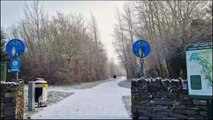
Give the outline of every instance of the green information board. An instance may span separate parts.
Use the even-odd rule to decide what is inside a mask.
[[[192,44],[187,46],[186,49],[186,57],[187,71],[188,89],[188,94],[192,97],[204,99],[212,99],[212,88],[213,84],[212,75],[212,42],[208,42],[210,43]]]

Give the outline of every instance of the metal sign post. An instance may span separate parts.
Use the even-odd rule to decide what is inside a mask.
[[[29,81],[28,84],[28,109],[29,111],[33,111],[35,108],[35,103],[34,105],[35,101],[35,82],[33,81]]]
[[[16,72],[15,75],[15,81],[18,81],[18,72]]]
[[[18,66],[18,69],[15,73],[15,81],[18,81],[18,71],[20,71],[20,59],[17,66]],[[17,57],[16,59],[18,59]]]
[[[26,49],[25,43],[21,40],[17,39],[13,39],[9,41],[6,45],[6,50],[8,54],[11,58],[10,67],[11,65],[10,70],[10,72],[15,73],[15,81],[18,81],[18,72],[20,72],[20,66],[21,60],[19,59],[19,55],[20,57],[25,51],[25,47]]]
[[[140,59],[141,71],[141,76],[144,76],[144,59],[142,58]]]
[[[132,49],[133,53],[136,57],[140,58],[140,62],[141,68],[140,66],[141,70],[140,68],[141,72],[140,70],[141,73],[141,76],[144,76],[144,58],[148,56],[151,50],[151,48],[148,42],[144,40],[138,40],[133,44]]]

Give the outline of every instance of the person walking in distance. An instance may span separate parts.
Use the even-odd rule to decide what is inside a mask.
[[[114,73],[113,78],[116,79],[116,75]]]

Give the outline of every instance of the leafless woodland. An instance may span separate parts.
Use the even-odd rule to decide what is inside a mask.
[[[59,12],[54,16],[48,16],[40,3],[35,1],[33,5],[26,5],[25,10],[25,17],[15,24],[8,28],[9,33],[1,30],[1,41],[3,38],[4,33],[7,39],[12,38],[17,38],[24,39],[27,46],[27,50],[24,56],[21,57],[22,61],[22,68],[21,77],[27,81],[37,77],[43,77],[51,84],[65,84],[80,82],[84,81],[85,82],[104,79],[119,71],[118,67],[113,62],[108,60],[106,53],[100,40],[97,22],[95,17],[91,12],[91,17],[89,20],[84,18],[81,14],[71,13],[68,15]],[[140,65],[137,58],[132,53],[131,48],[133,43],[139,39],[146,39],[151,45],[151,54],[145,59],[144,66],[144,72],[146,77],[155,77],[157,76],[175,78],[180,77],[186,78],[185,50],[184,49],[186,45],[193,43],[207,42],[212,41],[212,1],[132,1],[126,3],[121,10],[117,9],[115,17],[117,21],[114,26],[113,43],[117,53],[126,72],[128,78],[138,77],[140,74]]]
[[[34,5],[26,5],[25,10],[25,17],[16,24],[8,28],[10,33],[6,34],[11,38],[19,38],[24,40],[27,46],[27,50],[25,54],[21,57],[22,61],[22,68],[21,77],[26,81],[31,80],[37,77],[41,77],[46,79],[50,84],[65,84],[81,82],[87,82],[96,80],[105,79],[109,76],[109,71],[106,52],[103,48],[103,44],[100,42],[98,28],[96,20],[91,12],[91,20],[86,20],[81,14],[71,13],[68,15],[58,12],[56,16],[52,16],[48,20],[49,16],[45,12],[42,5],[38,2],[34,2]]]
[[[151,45],[151,53],[145,60],[144,65],[145,77],[154,77],[158,76],[165,77],[176,78],[181,77],[186,78],[185,47],[186,45],[194,43],[199,43],[212,41],[212,1],[148,1],[144,1],[137,1],[128,2],[124,5],[122,10],[117,10],[117,22],[114,28],[114,45],[126,70],[127,75],[129,78],[138,76],[138,73],[140,76],[140,64],[137,58],[132,54],[131,49],[132,43],[136,40],[140,39],[144,39],[148,41]]]

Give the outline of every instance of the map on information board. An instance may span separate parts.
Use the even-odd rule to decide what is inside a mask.
[[[213,84],[212,75],[212,43],[204,43],[202,44],[196,44],[187,46],[186,51],[186,55],[187,71],[188,89],[189,95],[196,96],[201,96],[199,97],[206,96],[212,96],[212,88]]]

